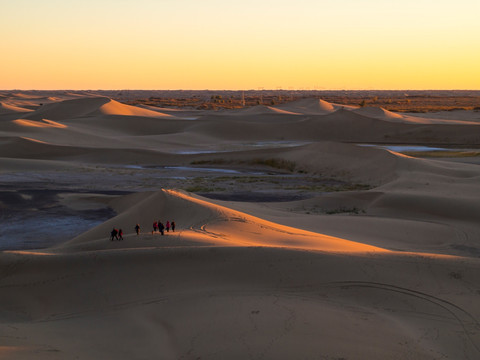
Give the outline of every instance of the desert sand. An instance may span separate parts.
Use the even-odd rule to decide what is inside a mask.
[[[260,106],[237,110],[206,111],[131,106],[103,97],[64,92],[44,97],[5,91],[0,93],[0,205],[3,229],[14,220],[37,231],[22,214],[51,214],[39,225],[58,231],[52,219],[63,214],[105,214],[97,225],[49,243],[48,236],[35,240],[49,247],[8,245],[0,254],[0,359],[480,359],[480,169],[477,155],[458,159],[458,148],[476,150],[480,145],[480,113],[471,111],[422,115],[393,113],[382,109],[335,105],[318,99],[305,99],[277,106]],[[452,157],[413,157],[388,149],[389,145],[420,145],[452,150]],[[176,232],[152,233],[152,221],[176,221]],[[124,241],[110,241],[112,227],[124,229]],[[133,229],[136,223],[142,228],[138,236]]]

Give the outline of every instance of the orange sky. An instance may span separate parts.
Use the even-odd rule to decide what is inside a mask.
[[[137,1],[113,0],[54,1],[16,0],[1,2],[0,7],[0,29],[2,36],[2,55],[0,59],[0,89],[288,89],[480,89],[480,23],[477,18],[480,11],[480,0],[407,0],[400,2],[377,0],[275,0],[245,0],[240,3],[215,0]]]

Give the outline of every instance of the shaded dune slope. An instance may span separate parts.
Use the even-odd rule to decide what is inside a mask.
[[[119,251],[88,252],[59,256],[43,256],[8,254],[2,257],[2,264],[16,271],[0,281],[8,290],[0,299],[2,320],[15,324],[16,333],[29,338],[7,339],[5,344],[14,345],[9,350],[9,359],[51,358],[52,348],[67,354],[84,355],[92,359],[106,352],[120,359],[132,358],[132,346],[141,348],[133,354],[161,354],[164,359],[190,358],[208,355],[211,359],[242,358],[259,352],[271,358],[294,358],[300,354],[313,358],[319,353],[353,359],[359,352],[371,359],[407,358],[414,354],[416,359],[431,359],[432,352],[455,358],[474,359],[478,352],[478,312],[465,295],[465,283],[478,284],[474,274],[479,271],[478,263],[450,259],[419,257],[397,254],[374,256],[340,255],[272,248],[230,247],[191,247],[186,248],[138,249]],[[459,270],[465,278],[460,281],[447,274]],[[78,346],[80,336],[86,342],[92,346]],[[45,301],[47,293],[57,294]]]
[[[25,137],[9,137],[7,138],[0,138],[0,151],[3,157],[8,157],[14,159],[66,160],[71,161],[112,164],[135,164],[141,161],[147,163],[158,163],[162,157],[166,157],[167,155],[155,150],[122,147],[112,148],[114,147],[102,148],[97,146],[87,147],[82,147],[67,145],[57,145]]]

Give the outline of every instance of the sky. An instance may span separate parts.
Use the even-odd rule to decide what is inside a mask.
[[[239,1],[198,0],[0,0],[0,89],[274,89],[480,89],[480,0],[243,0]]]

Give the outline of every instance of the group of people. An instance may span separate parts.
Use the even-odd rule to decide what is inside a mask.
[[[117,240],[123,240],[123,233],[122,229],[119,229],[113,228],[111,232],[111,236],[110,240],[112,241]]]
[[[153,225],[153,229],[152,234],[158,232],[160,232],[163,236],[165,229],[168,233],[172,228],[172,232],[175,232],[175,223],[173,220],[170,224],[170,221],[167,220],[166,224],[165,222],[165,226],[161,221],[154,221]]]
[[[165,229],[168,233],[171,229],[173,233],[174,231],[175,233],[175,222],[173,221],[167,221],[164,226],[164,224],[160,221],[154,221],[152,234],[160,231],[161,235],[164,235]],[[110,235],[110,239],[111,241],[118,240],[123,240],[123,233],[122,229],[119,229],[113,228]],[[141,234],[140,233],[140,224],[139,226],[138,222],[134,228],[137,235]]]

